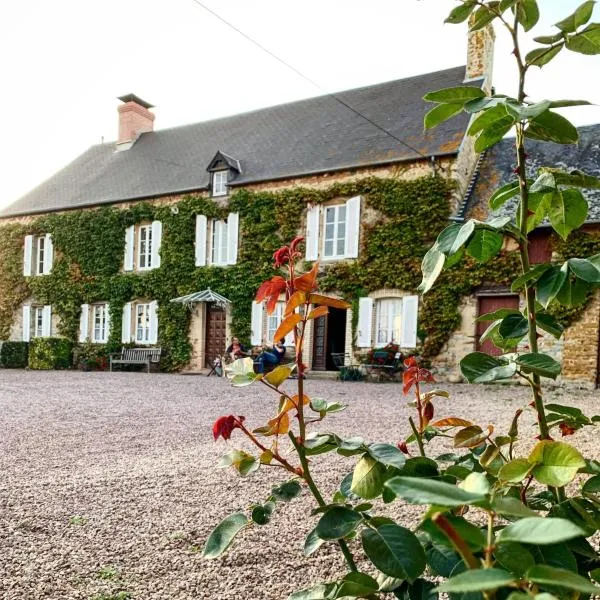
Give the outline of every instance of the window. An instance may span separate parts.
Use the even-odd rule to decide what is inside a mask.
[[[35,274],[39,275],[44,274],[45,256],[46,239],[45,236],[39,236],[35,238],[36,248]]]
[[[92,336],[92,341],[95,343],[106,343],[108,338],[108,312],[106,304],[97,304],[92,307],[92,321],[93,325]]]
[[[279,302],[276,306],[274,312],[268,315],[267,330],[267,340],[270,342],[275,342],[274,337],[277,330],[282,320],[283,312],[283,303]]]
[[[227,187],[228,175],[228,170],[221,170],[213,173],[212,178],[212,196],[222,196],[227,195],[228,191]]]
[[[152,226],[150,225],[139,226],[138,249],[138,260],[137,262],[139,270],[150,269],[152,268]]]
[[[226,221],[222,221],[212,220],[211,243],[211,264],[216,265],[228,265],[228,224]]]
[[[399,298],[385,298],[377,301],[376,306],[376,335],[375,339],[377,344],[386,344],[392,342],[399,343],[401,332],[402,306],[402,300]]]
[[[44,312],[42,306],[33,306],[32,309],[32,337],[36,338],[44,336]]]
[[[136,304],[136,318],[135,341],[139,343],[149,343],[150,337],[150,304]]]
[[[324,217],[324,241],[323,256],[326,258],[339,258],[345,256],[346,233],[346,204],[342,205],[326,207]]]
[[[30,235],[25,236],[24,244],[23,267],[23,272],[24,276],[41,275],[45,275],[51,272],[53,260],[53,249],[52,236],[49,234],[36,236]]]

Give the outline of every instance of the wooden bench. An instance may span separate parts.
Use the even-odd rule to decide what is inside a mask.
[[[120,353],[110,353],[110,371],[112,372],[113,368],[113,364],[122,364],[147,365],[147,372],[150,373],[151,364],[159,365],[162,349],[154,347],[132,348],[127,348],[123,347]]]

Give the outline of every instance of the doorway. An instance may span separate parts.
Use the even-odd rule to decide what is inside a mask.
[[[519,309],[519,295],[491,295],[489,296],[478,296],[478,301],[477,314],[478,316],[493,312],[502,308]],[[503,350],[497,348],[488,338],[481,343],[479,339],[491,323],[490,321],[478,321],[476,331],[476,350],[487,353],[493,356],[498,356],[504,354]]]
[[[205,359],[205,366],[211,367],[215,358],[223,355],[227,346],[226,331],[226,315],[225,310],[214,303],[208,303],[206,306],[206,312]]]
[[[329,307],[329,313],[319,318],[314,321],[313,338],[312,370],[318,371],[337,370],[331,355],[336,353],[345,354],[346,324],[347,310]]]

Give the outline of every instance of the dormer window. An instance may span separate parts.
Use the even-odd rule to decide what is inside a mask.
[[[228,185],[227,187],[228,177],[228,170],[220,170],[222,171],[217,171],[212,174],[212,196],[222,196],[227,195],[228,191]]]

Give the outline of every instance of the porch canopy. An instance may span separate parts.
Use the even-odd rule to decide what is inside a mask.
[[[208,303],[213,302],[224,308],[232,302],[218,293],[208,288],[204,290],[176,298],[171,300],[171,302],[185,304],[186,306],[191,307],[197,303]]]

